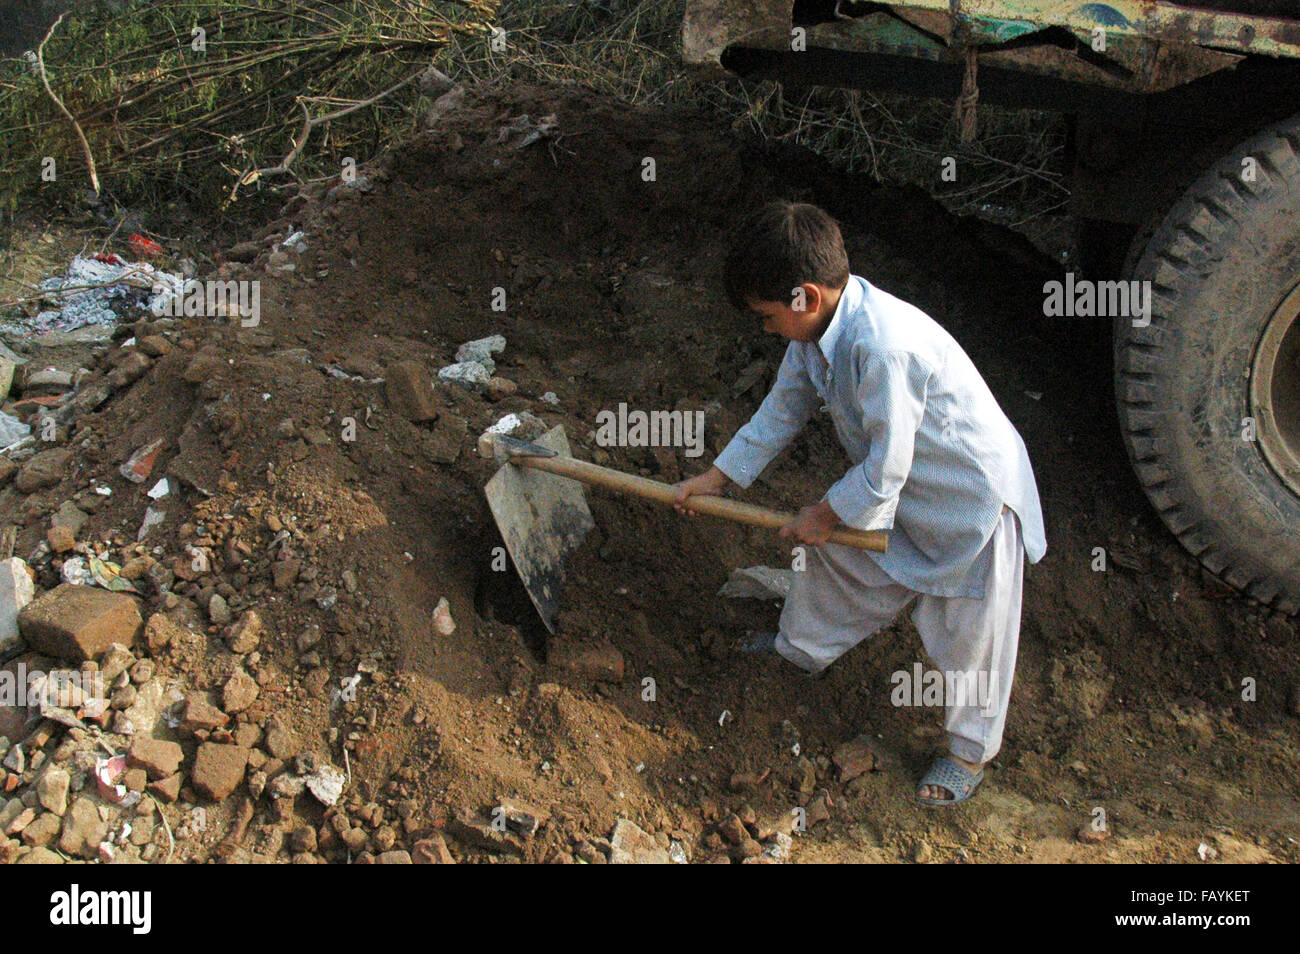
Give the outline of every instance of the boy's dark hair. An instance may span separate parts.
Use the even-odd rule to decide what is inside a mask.
[[[767,204],[746,216],[736,227],[724,266],[724,282],[728,298],[737,309],[748,313],[750,300],[789,302],[795,287],[810,281],[830,288],[841,288],[847,283],[850,271],[838,224],[825,212],[814,205],[777,200]]]

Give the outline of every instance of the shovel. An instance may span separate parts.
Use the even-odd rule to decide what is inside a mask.
[[[549,631],[553,633],[566,556],[577,549],[594,524],[581,484],[589,484],[671,505],[676,497],[671,485],[572,458],[563,427],[556,427],[532,443],[501,435],[492,435],[492,453],[503,465],[485,487],[488,503],[506,546],[529,595]],[[753,526],[779,529],[792,521],[795,515],[712,495],[691,495],[690,508],[697,512]],[[861,549],[886,552],[887,534],[839,526],[832,533],[829,541]]]

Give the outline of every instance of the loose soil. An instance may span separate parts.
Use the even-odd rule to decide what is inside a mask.
[[[716,825],[748,804],[761,818],[816,804],[793,848],[793,861],[1195,861],[1203,843],[1222,861],[1300,861],[1300,796],[1294,755],[1300,735],[1293,690],[1300,682],[1295,623],[1266,615],[1206,575],[1163,528],[1130,472],[1114,420],[1107,328],[1089,320],[1044,318],[1041,287],[1060,270],[1017,233],[949,215],[922,193],[839,173],[806,153],[762,150],[697,115],[634,109],[569,88],[477,92],[429,132],[367,169],[371,190],[308,188],[262,231],[253,265],[223,265],[223,275],[262,280],[262,323],[254,329],[190,319],[176,325],[185,342],[73,433],[85,446],[74,477],[34,497],[0,493],[0,513],[28,515],[17,553],[27,553],[45,532],[44,513],[97,478],[118,489],[92,517],[87,533],[132,542],[147,500],[115,470],[134,449],[160,435],[168,440],[160,467],[183,479],[183,503],[153,535],[168,561],[203,534],[217,555],[212,579],[181,586],[168,614],[204,635],[202,650],[171,662],[199,687],[219,686],[237,663],[197,603],[203,587],[224,579],[267,621],[258,668],[265,707],[290,713],[304,740],[352,773],[347,804],[382,803],[410,820],[408,831],[442,830],[458,860],[568,860],[583,840],[597,845],[623,817],[701,862],[726,857]],[[914,783],[942,744],[939,711],[890,705],[890,675],[926,658],[905,615],[813,679],[778,658],[758,660],[735,652],[746,631],[774,628],[778,604],[715,596],[733,567],[791,562],[775,535],[589,491],[597,528],[571,562],[556,638],[536,620],[515,576],[493,559],[501,543],[481,492],[495,467],[475,454],[476,435],[507,412],[526,410],[566,429],[576,455],[670,482],[701,470],[759,404],[774,376],[784,345],[729,308],[718,280],[725,233],[739,210],[776,195],[818,202],[841,220],[854,272],[934,315],[968,351],[1026,441],[1039,483],[1050,550],[1026,575],[1019,664],[1004,744],[979,795],[966,806],[940,814],[913,806]],[[496,371],[519,388],[496,402],[440,381],[438,421],[413,425],[388,407],[380,379],[393,361],[415,359],[436,375],[463,342],[498,332],[508,339]],[[848,465],[828,419],[819,416],[745,497],[789,510],[815,501]],[[624,402],[631,408],[706,410],[706,454],[595,446],[596,414]],[[534,837],[495,847],[472,827],[505,798],[533,804],[550,815]],[[624,678],[600,681],[547,663],[554,639],[620,651]],[[270,581],[268,515],[289,530],[311,578],[279,591]],[[838,746],[865,731],[884,753],[878,770],[843,784],[830,757]],[[557,116],[561,135],[515,150],[497,142],[499,128],[523,114]],[[233,860],[274,860],[265,831],[280,823],[262,801]],[[269,243],[301,228],[308,237],[291,273],[265,272]],[[183,858],[206,858],[229,822],[180,845]],[[439,636],[431,621],[440,598],[449,600],[456,632]],[[324,636],[307,666],[295,641],[314,625]],[[196,384],[181,374],[203,352],[219,358]],[[304,796],[296,811],[317,826],[323,809]],[[337,691],[360,667],[363,677],[352,701]],[[228,538],[250,546],[242,566],[229,559]],[[1102,810],[1106,833],[1080,837]],[[318,606],[327,586],[338,591],[333,608]],[[495,288],[506,289],[506,310],[493,310]]]

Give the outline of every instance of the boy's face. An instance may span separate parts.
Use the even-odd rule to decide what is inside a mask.
[[[824,332],[838,302],[838,296],[833,289],[829,289],[814,283],[806,283],[798,287],[788,302],[749,299],[748,303],[750,310],[763,320],[763,331],[777,334],[788,340],[807,342],[817,341]]]

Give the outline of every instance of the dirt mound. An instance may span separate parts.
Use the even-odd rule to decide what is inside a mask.
[[[193,687],[221,691],[237,668],[250,670],[262,692],[243,722],[260,728],[262,785],[294,764],[268,750],[267,718],[284,720],[312,764],[343,765],[350,779],[338,807],[251,791],[237,811],[182,792],[180,805],[207,805],[218,820],[180,842],[183,857],[365,859],[445,837],[457,859],[602,860],[636,838],[610,835],[621,818],[643,828],[645,853],[704,860],[782,851],[776,831],[802,808],[809,830],[795,837],[795,859],[1191,860],[1198,844],[1231,827],[1220,854],[1295,860],[1297,790],[1289,762],[1300,735],[1290,691],[1300,680],[1292,623],[1266,619],[1203,575],[1150,514],[1116,437],[1103,328],[1042,317],[1042,285],[1054,268],[1019,237],[952,217],[922,195],[835,173],[807,154],[761,152],[696,116],[635,110],[566,88],[473,93],[425,134],[349,182],[303,190],[251,245],[232,251],[220,277],[260,279],[263,312],[256,328],[195,318],[136,327],[175,342],[140,379],[76,422],[67,444],[77,452],[61,484],[25,496],[11,487],[0,493],[0,515],[23,524],[16,553],[36,551],[51,510],[96,482],[110,483],[80,537],[112,542],[123,561],[145,554],[161,566],[141,584],[149,607],[195,635],[157,653],[159,664]],[[775,537],[590,492],[597,528],[571,565],[556,637],[547,637],[508,566],[481,491],[495,467],[474,454],[476,435],[506,413],[526,411],[566,428],[576,455],[668,481],[701,469],[756,407],[774,376],[783,346],[727,307],[718,278],[723,236],[739,209],[780,194],[823,203],[842,221],[854,271],[935,315],[971,354],[1027,442],[1042,492],[1050,553],[1027,573],[1021,659],[1004,748],[983,794],[966,812],[937,819],[910,806],[912,784],[941,739],[935,711],[891,707],[889,674],[925,659],[905,618],[813,680],[778,660],[756,662],[733,651],[746,630],[773,628],[776,604],[714,596],[733,566],[790,563]],[[436,420],[411,423],[385,398],[391,366],[414,360],[434,379],[464,341],[505,335],[492,395],[436,380]],[[749,496],[788,509],[816,500],[846,466],[829,422],[817,419]],[[705,411],[707,453],[596,446],[596,414],[619,407]],[[180,482],[163,523],[134,544],[148,499],[116,469],[139,446],[164,438],[156,470]],[[868,731],[882,752],[874,771],[844,780],[832,757],[839,745]],[[255,608],[265,629],[254,653],[236,652],[212,596],[235,617]],[[553,113],[559,128],[518,149],[518,131]],[[1075,839],[1103,807],[1113,839]],[[59,558],[34,557],[41,586],[54,585]],[[447,636],[433,625],[442,598],[456,626]],[[296,252],[276,245],[298,230],[307,236]],[[243,837],[218,850],[233,823]]]

